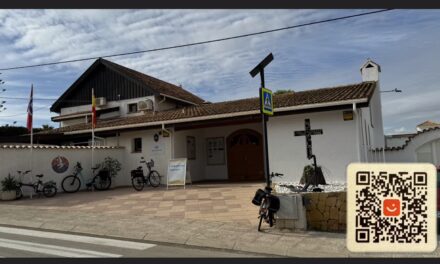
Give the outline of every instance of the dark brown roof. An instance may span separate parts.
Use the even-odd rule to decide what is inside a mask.
[[[175,110],[171,110],[153,113],[154,112],[148,112],[143,115],[139,116],[121,118],[109,120],[98,120],[97,129],[107,127],[114,127],[127,125],[138,124],[162,121],[170,121],[188,118],[200,117],[217,115],[221,114],[236,113],[251,111],[255,111],[259,109],[259,98],[249,98],[238,100],[221,102],[194,106],[190,106]],[[302,106],[323,103],[334,103],[342,101],[348,101],[362,99],[369,101],[376,87],[376,82],[363,82],[361,83],[329,88],[287,93],[274,96],[274,107],[276,111],[284,107]],[[91,129],[91,124],[80,124],[64,127],[41,133],[58,133]]]
[[[101,65],[124,76],[134,82],[141,87],[152,94],[166,96],[174,98],[176,100],[187,102],[187,104],[202,104],[204,100],[179,86],[166,82],[140,72],[134,70],[101,58],[95,61],[53,104],[50,109],[53,112],[60,112],[63,102],[68,101],[68,97],[75,91],[80,84],[85,80]],[[91,97],[90,99],[89,98],[91,104]]]
[[[107,60],[101,58],[103,64],[112,66],[117,70],[145,84],[159,94],[165,95],[173,97],[187,101],[194,104],[200,104],[204,102],[204,100],[179,86],[169,83],[153,77],[145,74],[123,66]]]

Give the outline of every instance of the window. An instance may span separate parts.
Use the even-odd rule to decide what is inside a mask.
[[[138,112],[137,105],[137,103],[130,103],[132,104],[128,104],[128,113],[134,113]]]
[[[134,153],[138,153],[142,152],[142,138],[134,138],[133,141],[132,148],[132,152]]]

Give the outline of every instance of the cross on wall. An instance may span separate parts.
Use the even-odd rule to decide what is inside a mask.
[[[323,134],[323,130],[321,129],[311,129],[310,120],[311,119],[305,119],[305,130],[299,131],[294,131],[294,136],[305,136],[306,143],[307,157],[309,159],[311,159],[314,155],[313,156],[312,145],[312,135],[319,135]]]

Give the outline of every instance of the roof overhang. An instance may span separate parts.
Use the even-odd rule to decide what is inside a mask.
[[[89,112],[83,112],[75,114],[68,114],[63,116],[63,115],[52,117],[51,120],[55,122],[67,120],[75,119],[92,115],[91,111]],[[112,112],[119,111],[120,106],[118,106],[114,107],[106,108],[102,109],[98,109],[96,110],[97,114],[109,113]]]
[[[95,128],[94,132],[108,131],[113,130],[121,130],[125,129],[136,128],[153,127],[163,125],[169,125],[183,123],[227,118],[236,117],[259,114],[261,110],[256,110],[238,112],[195,117],[178,119],[159,121],[141,123],[107,127],[99,128]],[[360,105],[357,107],[364,107],[368,105],[369,99],[367,98],[361,98],[363,99],[350,100],[346,100],[323,103],[313,104],[309,104],[294,106],[275,108],[274,111],[275,115],[284,113],[289,112],[300,111],[308,109],[326,108],[336,106],[352,105],[355,104]],[[64,132],[65,135],[79,134],[86,133],[90,133],[92,129],[86,129],[84,130],[80,130],[68,132]]]

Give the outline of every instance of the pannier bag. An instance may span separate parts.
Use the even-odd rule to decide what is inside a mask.
[[[133,170],[131,171],[131,175],[133,178],[136,177],[143,177],[143,172],[144,171],[140,170],[136,169],[138,170]]]
[[[271,195],[267,198],[269,199],[269,208],[268,206],[269,211],[273,212],[277,212],[279,210],[280,206],[280,201],[278,197],[273,195]]]
[[[260,189],[258,189],[255,194],[254,198],[252,199],[252,203],[255,205],[260,206],[263,198],[265,195],[265,194],[264,190]]]

